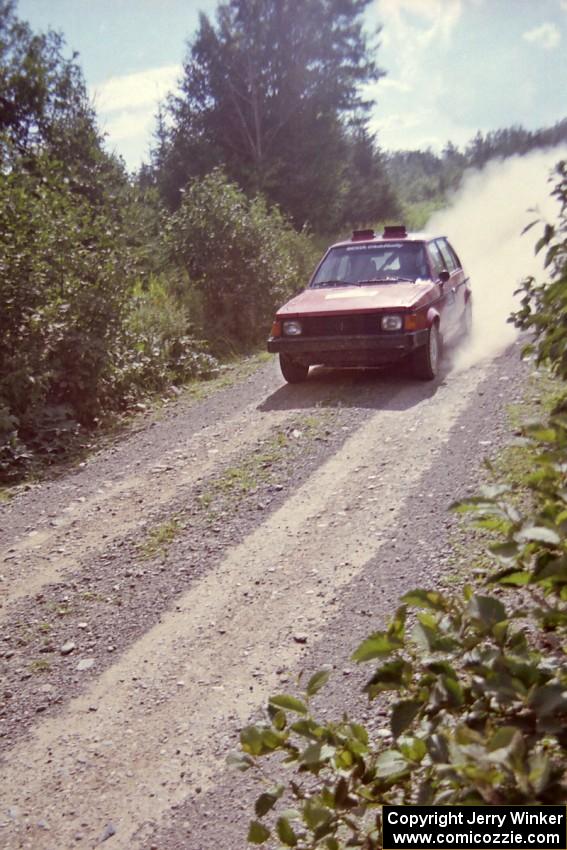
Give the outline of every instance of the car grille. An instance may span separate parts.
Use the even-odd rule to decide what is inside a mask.
[[[316,337],[350,335],[376,335],[381,333],[379,319],[376,314],[361,314],[359,315],[340,315],[313,317],[303,317],[301,321],[303,328],[302,336]]]

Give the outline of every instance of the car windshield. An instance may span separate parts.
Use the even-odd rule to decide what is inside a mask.
[[[349,245],[331,249],[324,259],[311,283],[311,287],[357,285],[365,285],[375,283],[394,283],[400,281],[414,281],[418,278],[426,279],[430,277],[427,265],[423,243],[413,242],[389,242],[364,245]]]

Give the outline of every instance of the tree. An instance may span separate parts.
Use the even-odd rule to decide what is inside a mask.
[[[368,131],[364,122],[355,122],[348,135],[348,155],[346,169],[346,190],[342,205],[342,223],[360,227],[374,224],[379,221],[398,215],[400,211],[399,204],[386,170],[384,159],[375,139]]]
[[[313,250],[305,235],[296,233],[276,207],[268,210],[262,196],[249,200],[237,185],[228,181],[221,171],[215,170],[206,177],[189,183],[181,205],[170,220],[168,237],[172,256],[185,270],[202,300],[203,324],[216,352],[223,353],[248,347],[264,339],[276,308],[304,283],[314,264]]]
[[[34,34],[27,23],[16,18],[14,0],[0,0],[0,165],[5,171],[14,157],[32,157],[41,150],[68,162],[79,161],[101,142],[96,129],[94,113],[89,102],[81,70],[75,60],[75,53],[70,60],[63,56],[64,40],[60,34],[53,32]]]
[[[160,144],[161,174],[157,177],[171,206],[178,206],[180,191],[191,176],[202,176],[219,164],[249,194],[260,192],[279,205],[301,226],[307,219],[315,226],[328,224],[344,174],[347,145],[347,118],[366,114],[370,104],[361,97],[360,86],[383,75],[370,55],[370,44],[363,29],[362,14],[370,0],[226,0],[218,6],[216,25],[201,14],[199,29],[188,49],[180,95],[169,100],[168,109],[172,122],[164,152],[162,126]]]

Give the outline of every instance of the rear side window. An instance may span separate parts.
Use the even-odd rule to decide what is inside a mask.
[[[457,266],[454,257],[448,249],[447,242],[443,239],[436,240],[436,244],[439,248],[441,255],[443,259],[445,269],[452,273],[456,270]]]
[[[455,252],[449,242],[445,239],[439,239],[437,242],[444,260],[445,260],[447,270],[452,272],[461,268],[461,264]]]
[[[461,263],[459,258],[452,246],[447,240],[444,240],[447,249],[451,255],[454,259],[457,268],[462,268],[462,263]]]
[[[435,279],[439,278],[440,273],[445,267],[445,262],[441,254],[438,246],[435,242],[431,242],[428,246],[430,256],[433,270],[433,274]]]

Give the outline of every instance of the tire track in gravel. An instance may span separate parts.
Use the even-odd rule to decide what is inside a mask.
[[[273,361],[247,381],[247,390],[241,383],[177,414],[171,415],[102,455],[91,459],[95,467],[73,475],[72,498],[68,498],[68,479],[41,487],[27,498],[25,494],[0,510],[3,546],[0,556],[0,624],[7,615],[3,604],[38,592],[43,587],[76,570],[84,555],[92,557],[133,530],[144,526],[143,516],[168,503],[181,491],[210,474],[230,456],[254,445],[273,428],[289,419],[292,410],[262,411],[259,406],[269,392],[281,385],[281,377]],[[314,405],[325,402],[330,388],[323,383],[315,388]],[[239,390],[247,403],[242,405]]]
[[[281,503],[289,489],[296,486],[340,446],[351,429],[357,427],[372,410],[393,402],[400,388],[400,381],[374,374],[348,373],[339,381],[335,375],[318,372],[308,388],[280,387],[259,405],[265,411],[287,412],[284,432],[279,427],[254,444],[249,454],[231,454],[223,467],[218,463],[213,474],[192,489],[178,488],[174,500],[152,510],[146,529],[109,542],[99,552],[84,552],[75,570],[61,581],[42,586],[41,592],[6,605],[4,622],[0,629],[0,674],[4,686],[0,694],[0,742],[3,750],[24,734],[40,713],[46,717],[61,709],[67,700],[81,692],[91,678],[113,663],[114,658],[156,623],[173,599],[218,562],[226,548],[238,541]],[[179,524],[170,550],[148,561],[144,553],[144,540],[170,523],[173,515]],[[254,475],[259,475],[259,484],[248,493],[230,486],[233,482],[225,464],[236,463],[229,471],[248,473],[251,459]],[[77,649],[73,654],[59,653],[59,648],[70,643]],[[336,407],[337,396],[348,398],[348,406]],[[214,497],[214,510],[206,510],[206,497]],[[432,389],[421,385],[420,394],[429,395]],[[284,451],[280,443],[281,436],[288,444]],[[269,474],[261,475],[265,466],[270,468]]]
[[[392,535],[409,491],[441,456],[456,418],[462,413],[490,366],[486,365],[436,384],[434,394],[426,397],[422,385],[400,385],[382,410],[371,413],[345,444],[213,570],[194,582],[163,617],[57,716],[36,723],[30,738],[10,750],[2,767],[4,782],[0,792],[0,812],[12,811],[13,817],[0,825],[7,849],[29,847],[36,850],[96,845],[110,821],[118,831],[107,846],[133,849],[141,846],[163,815],[187,796],[189,784],[212,789],[222,756],[210,753],[210,742],[224,733],[227,715],[241,725],[277,685],[276,669],[297,667],[305,650],[304,639],[311,641],[323,633],[340,594],[351,586],[385,540]],[[269,656],[269,670],[260,678]]]

